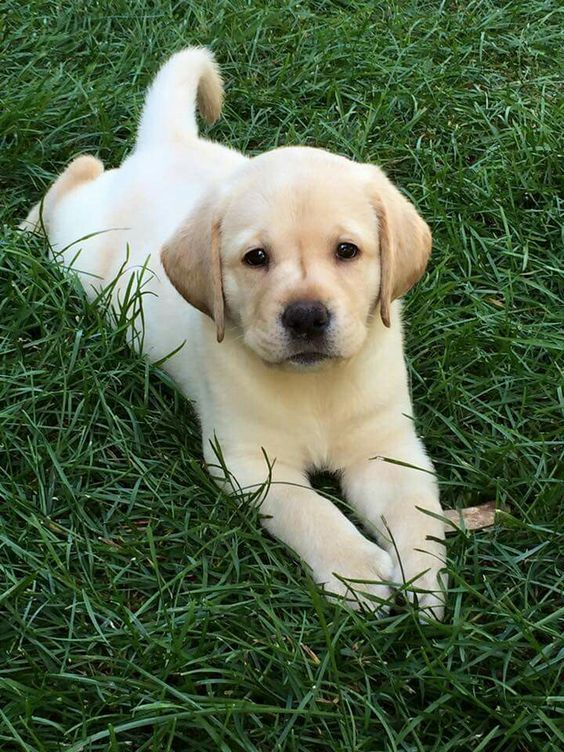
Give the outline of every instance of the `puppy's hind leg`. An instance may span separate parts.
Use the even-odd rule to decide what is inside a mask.
[[[96,179],[104,170],[103,163],[98,159],[90,155],[82,155],[73,160],[51,186],[43,200],[37,203],[31,210],[24,221],[20,223],[19,228],[26,231],[38,233],[45,229],[48,234],[50,221],[57,203],[65,195],[81,184]]]
[[[214,56],[208,49],[192,47],[184,49],[171,57],[159,71],[148,92],[140,121],[137,138],[137,149],[161,145],[171,141],[181,141],[187,138],[198,138],[198,131],[195,112],[197,102],[199,111],[206,121],[212,123],[220,117],[223,100],[223,83]]]

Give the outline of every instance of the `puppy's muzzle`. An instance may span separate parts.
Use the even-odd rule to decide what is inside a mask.
[[[319,301],[298,301],[292,303],[287,306],[282,315],[282,322],[285,328],[292,338],[296,340],[310,340],[320,338],[325,334],[329,326],[331,316],[330,312],[324,304]]]

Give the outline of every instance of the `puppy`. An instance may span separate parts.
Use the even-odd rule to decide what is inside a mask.
[[[115,309],[124,306],[133,281],[141,293],[142,311],[132,322],[131,341],[153,360],[160,361],[196,406],[201,422],[205,459],[219,482],[234,491],[257,492],[264,527],[296,552],[327,592],[376,609],[386,604],[394,586],[413,585],[420,605],[440,619],[443,612],[444,535],[438,491],[431,463],[415,431],[403,349],[400,298],[422,275],[432,248],[429,227],[378,167],[354,162],[319,149],[300,147],[279,148],[253,158],[198,137],[195,108],[211,123],[220,115],[223,94],[221,79],[210,51],[190,47],[171,57],[158,73],[147,95],[134,150],[119,168],[105,171],[101,161],[86,155],[73,161],[23,223],[25,229],[45,229],[56,259],[77,272],[88,295],[94,297],[107,287]],[[312,489],[307,474],[318,468],[338,472],[347,501],[380,545],[368,539],[337,507]],[[218,474],[217,445],[228,472]]]

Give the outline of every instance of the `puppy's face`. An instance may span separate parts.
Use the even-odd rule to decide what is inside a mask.
[[[359,350],[366,336],[368,322],[378,298],[380,279],[378,260],[378,224],[375,210],[353,164],[341,158],[301,149],[284,149],[256,158],[232,192],[221,222],[221,241],[223,288],[228,314],[241,328],[245,343],[265,362],[298,368],[311,368],[331,359],[349,358]]]
[[[266,363],[306,370],[332,360],[351,358],[363,346],[374,311],[379,308],[384,322],[389,325],[389,301],[406,291],[422,273],[430,248],[430,234],[423,220],[380,171],[316,149],[300,148],[280,148],[249,161],[216,198],[210,195],[164,249],[161,258],[171,281],[190,303],[213,317],[222,332],[223,312],[241,330],[244,342]]]

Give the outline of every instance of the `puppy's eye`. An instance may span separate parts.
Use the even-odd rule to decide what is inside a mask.
[[[360,255],[360,250],[354,243],[342,242],[344,243],[339,243],[336,249],[336,255],[338,259],[345,260],[350,260]]]
[[[262,267],[267,265],[269,260],[268,254],[264,249],[260,248],[256,248],[249,251],[245,254],[243,258],[243,262],[247,265],[254,267]]]

